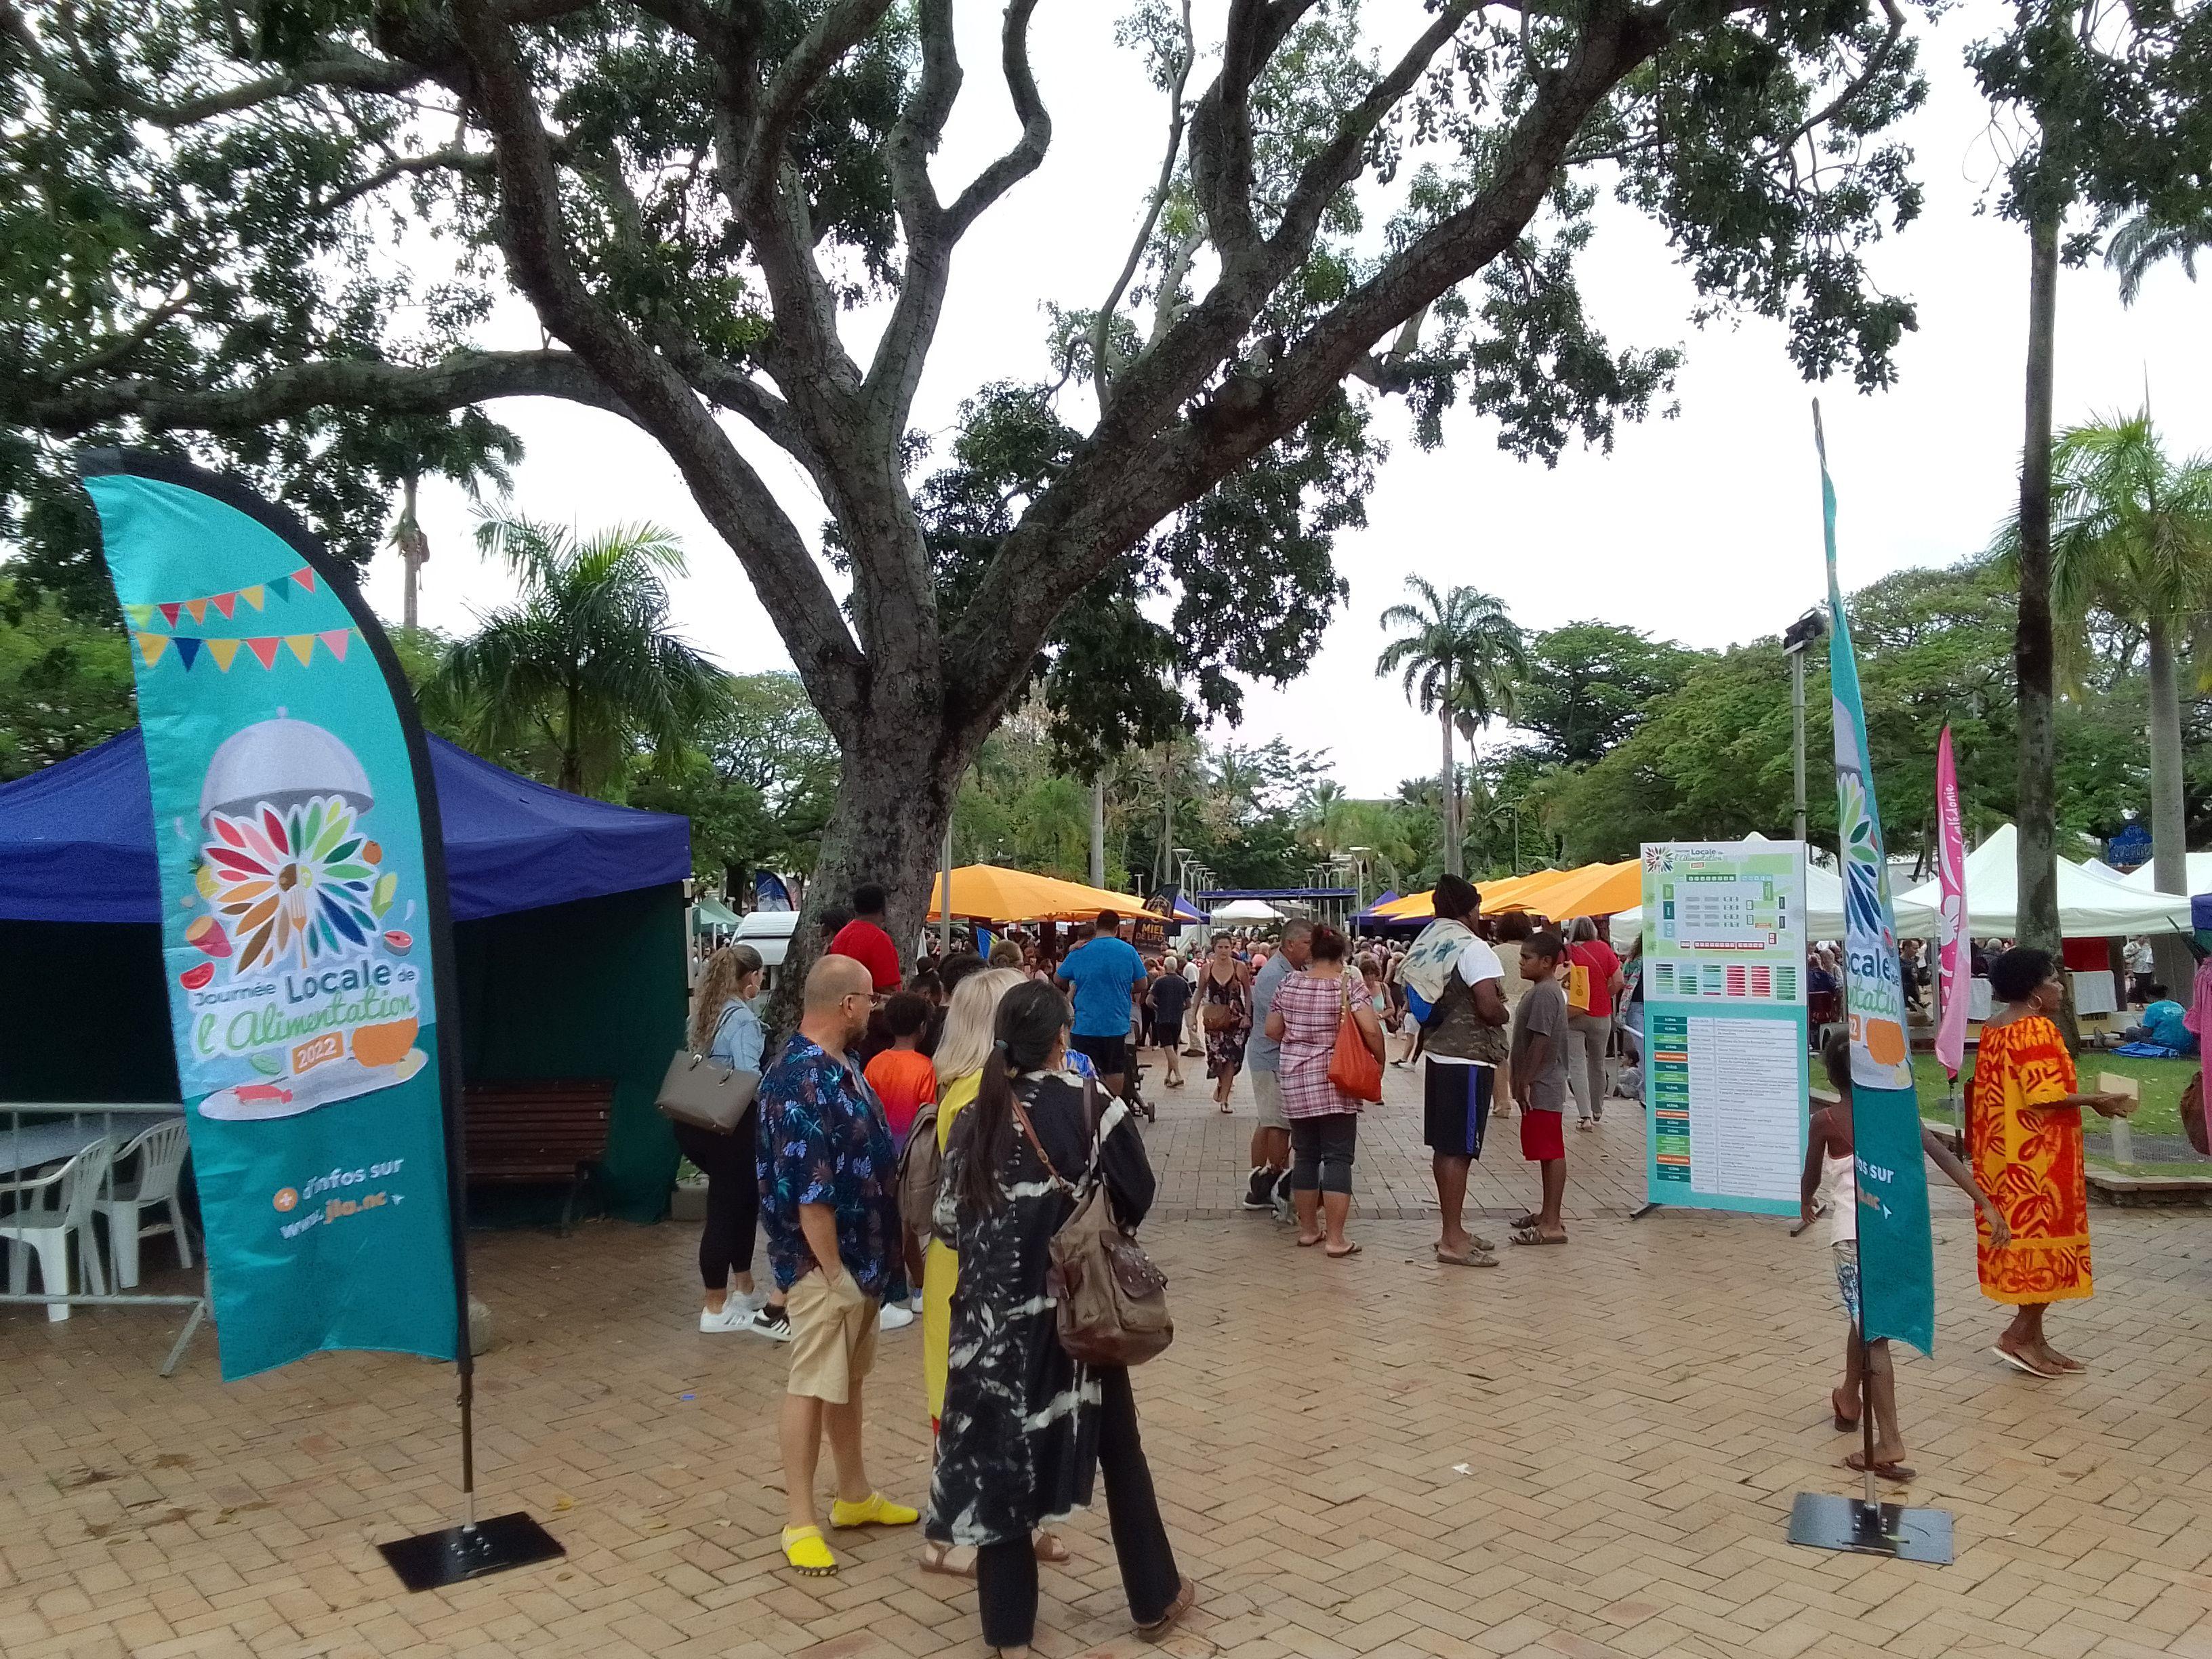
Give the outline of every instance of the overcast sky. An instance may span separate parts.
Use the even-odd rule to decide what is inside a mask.
[[[1435,727],[1371,673],[1383,636],[1375,620],[1412,572],[1492,590],[1532,629],[1595,617],[1710,647],[1773,634],[1821,596],[1819,506],[1808,399],[1820,391],[1839,496],[1843,580],[1853,587],[1905,565],[1948,563],[1981,547],[2014,495],[2021,431],[2027,252],[2023,232],[1990,213],[2001,144],[1961,58],[1968,43],[2002,27],[2005,7],[1969,0],[1931,27],[1914,12],[1932,96],[1905,128],[1927,197],[1923,217],[1873,255],[1880,282],[1917,302],[1920,328],[1901,347],[1898,386],[1870,398],[1845,383],[1808,388],[1787,362],[1779,328],[1757,321],[1692,329],[1693,290],[1650,223],[1609,205],[1581,271],[1586,298],[1615,344],[1684,346],[1678,418],[1622,428],[1613,454],[1571,450],[1553,470],[1501,454],[1492,422],[1457,411],[1439,452],[1416,450],[1394,410],[1378,425],[1393,447],[1368,505],[1370,526],[1338,543],[1350,591],[1307,675],[1283,689],[1254,688],[1237,738],[1327,750],[1354,795],[1380,795],[1436,765]],[[915,423],[942,433],[962,398],[987,380],[1041,374],[1045,300],[1096,306],[1126,249],[1157,161],[1158,100],[1110,37],[1116,6],[1047,0],[1036,25],[1036,71],[1055,122],[1048,161],[980,224],[962,249]],[[557,403],[514,401],[495,407],[529,445],[514,499],[532,516],[590,526],[649,517],[684,536],[692,568],[678,586],[680,629],[733,671],[789,665],[734,559],[706,526],[670,465],[650,441],[619,419]],[[2056,411],[2061,424],[2140,404],[2146,384],[2172,447],[2212,447],[2212,293],[2162,269],[2131,311],[2120,307],[2112,276],[2098,264],[2062,278]],[[423,621],[457,632],[504,596],[505,579],[468,547],[465,504],[443,487],[427,491]],[[1014,122],[995,74],[996,6],[963,7],[966,91],[935,170],[947,196],[1011,136]],[[757,441],[744,445],[810,538],[825,516],[797,466]],[[368,594],[388,617],[400,609],[398,561],[386,555],[369,575]],[[507,319],[514,344],[533,343],[535,330],[519,311]]]

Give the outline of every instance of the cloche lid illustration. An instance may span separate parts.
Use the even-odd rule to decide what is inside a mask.
[[[210,759],[198,810],[204,824],[217,811],[234,816],[248,812],[264,802],[280,810],[319,796],[343,798],[356,812],[366,812],[374,802],[366,772],[350,750],[333,734],[313,723],[285,718],[281,709],[278,717],[243,727],[223,742]]]

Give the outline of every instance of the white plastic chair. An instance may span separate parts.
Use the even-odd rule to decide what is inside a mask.
[[[143,1210],[165,1206],[181,1265],[188,1269],[194,1264],[178,1192],[180,1171],[187,1152],[186,1127],[180,1118],[145,1129],[115,1155],[114,1164],[118,1170],[137,1158],[136,1172],[114,1185],[109,1195],[98,1200],[95,1208],[106,1218],[109,1244],[118,1288],[128,1289],[139,1285],[139,1248]]]
[[[76,1234],[83,1279],[94,1295],[108,1292],[93,1226],[95,1204],[112,1164],[113,1141],[104,1136],[88,1145],[52,1173],[34,1179],[0,1182],[0,1202],[8,1211],[0,1214],[0,1240],[13,1247],[9,1253],[9,1284],[11,1295],[27,1291],[30,1255],[37,1252],[43,1291],[52,1296],[70,1293],[69,1241]],[[71,1314],[68,1304],[47,1304],[49,1321],[65,1321]]]

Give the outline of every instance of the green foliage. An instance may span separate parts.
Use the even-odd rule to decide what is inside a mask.
[[[837,746],[795,677],[787,672],[726,677],[705,715],[690,727],[681,747],[656,754],[633,769],[625,795],[628,805],[685,815],[691,819],[694,866],[702,877],[740,891],[755,869],[803,873],[812,871],[834,802],[838,776]]]
[[[1696,654],[1674,642],[1655,641],[1639,629],[1588,620],[1538,634],[1530,643],[1528,670],[1522,680],[1515,724],[1535,739],[1529,746],[1540,759],[1565,765],[1588,765],[1632,735],[1652,702],[1677,690]]]
[[[1966,829],[1971,842],[2015,817],[2017,726],[2011,655],[2017,599],[2001,565],[1984,559],[1947,569],[1908,569],[1880,580],[1847,600],[1860,669],[1871,755],[1891,851],[1905,856],[1933,848],[1935,759],[1942,726],[1952,726]],[[1791,724],[1788,665],[1777,640],[1769,638],[1719,653],[1692,653],[1676,690],[1658,695],[1632,733],[1589,766],[1558,772],[1543,796],[1545,817],[1571,861],[1628,856],[1641,841],[1788,834],[1792,815]],[[2060,828],[2078,836],[2106,838],[2145,810],[2148,793],[2143,677],[2129,661],[2106,659],[2094,671],[2094,690],[2058,707],[2057,791]],[[1817,651],[1807,664],[1808,809],[1814,841],[1833,836],[1835,794],[1827,783],[1832,744],[1826,653]],[[2193,698],[2188,714],[2191,733],[2212,729],[2204,700]],[[2205,777],[2191,779],[2192,819],[2206,802]]]
[[[545,750],[557,787],[577,793],[600,793],[620,778],[635,748],[647,744],[665,753],[679,750],[713,708],[723,678],[707,660],[671,632],[665,575],[683,569],[681,551],[671,533],[649,525],[618,527],[588,537],[525,519],[488,514],[479,523],[478,546],[504,562],[520,586],[520,599],[487,615],[478,633],[453,647],[437,690],[470,707],[471,745],[484,750]]]
[[[1331,558],[1336,532],[1364,523],[1363,501],[1382,451],[1368,439],[1366,413],[1343,395],[1263,457],[1180,511],[1091,582],[1058,619],[1034,666],[1056,754],[1073,771],[1086,774],[1119,750],[1151,746],[1218,717],[1234,722],[1242,714],[1243,690],[1237,676],[1280,685],[1303,671],[1345,589]],[[1029,503],[1066,465],[1082,437],[1054,414],[1051,388],[997,383],[964,404],[947,465],[924,480],[916,500],[933,562],[940,603],[949,610],[965,604]]]
[[[83,751],[135,724],[135,691],[128,643],[120,631],[76,620],[50,595],[27,597],[15,577],[0,568],[0,782],[10,781]]]

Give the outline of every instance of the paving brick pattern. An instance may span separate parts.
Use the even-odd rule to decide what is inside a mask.
[[[1440,1268],[1427,1259],[1415,1079],[1396,1072],[1363,1143],[1359,1258],[1331,1263],[1232,1205],[1251,1120],[1215,1115],[1194,1080],[1151,1131],[1165,1196],[1147,1241],[1172,1276],[1179,1340],[1137,1378],[1146,1434],[1172,1533],[1204,1602],[1167,1650],[1183,1659],[1374,1659],[1844,1655],[2212,1656],[2212,1389],[2205,1382],[2209,1220],[2195,1214],[2100,1211],[2097,1297],[2053,1321],[2091,1373],[2049,1385],[2008,1374],[1986,1355],[1995,1316],[1975,1293],[1963,1210],[1938,1204],[1939,1360],[1905,1362],[1900,1376],[1919,1501],[1955,1513],[1960,1559],[1942,1571],[1790,1548],[1783,1533],[1794,1491],[1849,1489],[1825,1401],[1842,1338],[1822,1245],[1773,1221],[1678,1212],[1627,1220],[1641,1189],[1640,1121],[1630,1104],[1594,1135],[1571,1134],[1570,1247],[1510,1252],[1497,1272]],[[566,1561],[418,1597],[399,1592],[372,1542],[448,1522],[456,1499],[452,1371],[407,1358],[332,1354],[226,1389],[204,1340],[176,1379],[154,1375],[174,1322],[164,1310],[0,1314],[0,1654],[10,1659],[249,1655],[342,1659],[836,1659],[979,1653],[971,1591],[913,1569],[911,1537],[876,1534],[845,1544],[840,1578],[804,1582],[781,1568],[775,1418],[783,1354],[752,1340],[696,1333],[689,1229],[599,1224],[565,1239],[520,1232],[473,1239],[475,1269],[502,1337],[480,1370],[481,1480],[490,1510],[526,1506],[566,1543]],[[1054,1656],[1134,1655],[1101,1515],[1072,1526],[1073,1566],[1045,1571],[1041,1650]],[[886,1491],[918,1498],[927,1467],[915,1336],[888,1336],[867,1410],[875,1476]],[[1477,1177],[1476,1201],[1498,1213],[1531,1192],[1507,1134]]]

